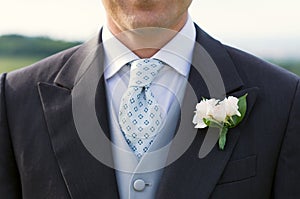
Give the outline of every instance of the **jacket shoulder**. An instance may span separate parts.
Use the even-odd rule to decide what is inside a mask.
[[[270,86],[270,89],[275,86],[280,86],[276,88],[282,88],[295,87],[300,79],[296,74],[292,73],[281,67],[271,63],[267,61],[245,52],[235,48],[227,46],[225,46],[226,49],[243,80],[247,83],[253,86],[257,85],[258,86],[264,86],[262,87]]]
[[[7,84],[10,84],[15,86],[20,85],[26,85],[30,83],[39,82],[41,81],[46,82],[53,82],[53,81],[60,70],[64,65],[72,56],[78,49],[81,46],[76,46],[60,52],[49,57],[43,59],[29,66],[8,73],[6,79]]]

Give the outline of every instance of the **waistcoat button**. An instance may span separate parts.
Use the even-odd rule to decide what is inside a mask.
[[[134,181],[133,186],[134,190],[139,191],[140,192],[144,190],[146,185],[145,181],[141,179],[138,179]]]

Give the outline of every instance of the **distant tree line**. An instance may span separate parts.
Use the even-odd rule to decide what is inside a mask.
[[[81,42],[70,42],[58,40],[54,40],[47,37],[30,37],[14,34],[10,34],[12,35],[6,35],[0,36],[0,56],[26,56],[45,57],[53,54],[65,49],[81,44]]]

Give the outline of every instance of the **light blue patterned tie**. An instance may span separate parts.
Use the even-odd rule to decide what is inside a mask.
[[[139,159],[143,156],[143,155],[149,148],[160,129],[162,121],[161,110],[150,89],[151,84],[164,64],[160,61],[156,59],[140,59],[132,62],[131,61],[130,81],[127,89],[123,96],[120,104],[119,119],[120,126],[124,134],[126,140],[128,144]]]

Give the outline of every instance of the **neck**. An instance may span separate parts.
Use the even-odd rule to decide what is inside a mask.
[[[140,58],[150,58],[155,54],[165,45],[182,29],[186,22],[187,18],[187,12],[182,18],[179,23],[171,27],[166,28],[154,27],[147,27],[129,30],[123,30],[117,27],[115,23],[114,23],[108,19],[108,26],[113,35],[119,40]]]

